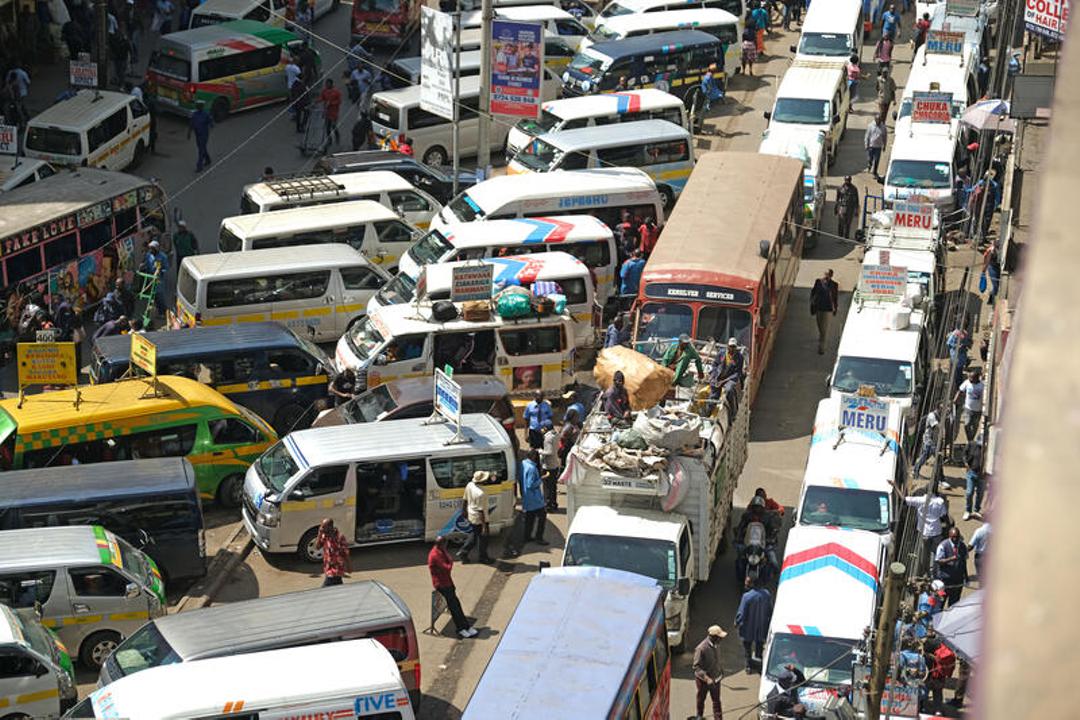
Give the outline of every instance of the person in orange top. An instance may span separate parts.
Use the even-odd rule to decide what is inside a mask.
[[[442,595],[446,602],[459,636],[464,639],[476,636],[478,631],[471,627],[463,611],[459,600],[456,595],[456,589],[451,577],[453,561],[447,549],[447,540],[441,535],[435,539],[435,543],[429,553],[427,561],[435,591]]]
[[[327,147],[329,145],[332,137],[335,143],[340,142],[340,135],[337,127],[342,99],[342,93],[335,87],[332,79],[327,79],[319,97],[324,109],[325,135]]]
[[[655,219],[650,216],[645,218],[639,227],[638,232],[640,239],[640,248],[644,256],[649,256],[656,245],[660,231],[656,224]]]

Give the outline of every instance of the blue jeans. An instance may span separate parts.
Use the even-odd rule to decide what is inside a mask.
[[[924,442],[921,449],[920,453],[915,462],[913,468],[914,475],[918,478],[922,467],[932,454],[935,448],[933,443]]]
[[[879,174],[879,164],[882,153],[882,148],[868,147],[867,152],[868,161],[867,165],[867,169],[873,172],[873,174],[876,178]]]
[[[983,479],[979,473],[969,469],[966,475],[966,512],[981,512],[981,508],[985,484]]]

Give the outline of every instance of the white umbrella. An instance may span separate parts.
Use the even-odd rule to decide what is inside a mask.
[[[961,121],[966,125],[978,130],[1009,132],[1015,132],[1015,121],[1008,116],[1009,110],[1009,103],[1001,99],[989,99],[977,102],[966,109],[962,116]]]
[[[947,609],[933,617],[932,624],[934,629],[945,643],[951,647],[961,658],[970,663],[978,662],[983,615],[982,611],[983,591],[979,589],[969,594]]]

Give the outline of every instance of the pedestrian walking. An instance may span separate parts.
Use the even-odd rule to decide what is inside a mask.
[[[294,113],[295,125],[297,133],[303,133],[306,129],[310,113],[310,88],[302,72],[299,77],[292,86],[292,90],[290,94],[291,102],[291,106]]]
[[[539,454],[536,449],[530,449],[522,463],[521,486],[522,509],[525,513],[524,530],[521,547],[531,540],[541,545],[550,545],[544,538],[544,532],[546,524],[546,510],[547,504],[544,495],[539,466]]]
[[[973,560],[976,574],[981,586],[984,582],[983,567],[990,542],[991,532],[991,523],[987,522],[982,525],[973,533],[970,545],[973,555]]]
[[[862,78],[862,73],[858,54],[854,53],[850,55],[848,62],[845,66],[850,99],[850,103],[854,104],[858,96],[858,86],[859,82]]]
[[[619,270],[620,311],[637,297],[642,272],[646,262],[640,247],[633,251],[632,255],[625,261]]]
[[[742,34],[741,45],[741,71],[749,76],[753,77],[753,65],[757,60],[756,32],[752,23],[748,22],[746,25]]]
[[[197,240],[194,235],[189,229],[185,220],[182,219],[177,222],[178,227],[177,231],[173,234],[173,247],[176,255],[177,273],[184,259],[184,258],[200,254]]]
[[[427,562],[434,590],[440,594],[445,600],[458,635],[464,639],[477,636],[478,632],[469,622],[462,609],[452,578],[453,559],[447,550],[447,541],[444,536],[440,535],[435,538],[435,543],[429,553]]]
[[[482,486],[491,480],[491,472],[479,470],[474,472],[473,477],[466,486],[464,493],[464,498],[466,518],[470,526],[469,531],[469,536],[457,554],[457,559],[464,563],[468,563],[472,549],[478,546],[478,554],[480,563],[492,563],[493,559],[489,555],[487,550],[488,540],[487,496]]]
[[[888,67],[884,66],[879,68],[877,80],[877,93],[878,115],[883,117],[887,115],[892,103],[894,102],[896,94],[896,82],[892,77]]]
[[[922,440],[920,452],[912,468],[914,478],[921,478],[921,469],[937,448],[938,430],[941,424],[941,419],[944,412],[944,404],[939,404],[924,417],[921,424]]]
[[[882,154],[887,142],[888,133],[883,115],[877,115],[868,126],[864,138],[864,144],[867,154],[867,171],[872,173],[874,178],[879,182],[883,181],[879,174],[879,165]]]
[[[886,36],[882,36],[878,41],[875,47],[874,54],[874,59],[879,65],[879,72],[883,71],[888,72],[891,65],[892,54],[894,45],[893,38]]]
[[[810,294],[810,311],[816,320],[818,332],[818,354],[823,355],[830,319],[838,313],[838,285],[833,279],[833,272],[831,268],[826,270],[823,276],[815,281]]]
[[[695,678],[696,690],[696,720],[703,720],[705,699],[706,695],[711,696],[714,720],[722,720],[721,683],[723,675],[719,642],[728,635],[719,625],[713,625],[708,628],[708,635],[695,648],[692,667]]]
[[[735,624],[744,649],[747,675],[754,673],[763,661],[763,651],[768,632],[773,606],[772,597],[768,590],[762,587],[759,580],[746,577],[744,583],[744,590],[735,617]]]
[[[351,132],[352,150],[356,151],[369,149],[372,132],[372,123],[369,112],[362,108],[358,113],[357,118],[352,128]]]
[[[351,574],[351,560],[349,550],[349,542],[342,532],[336,527],[332,519],[324,518],[320,524],[316,540],[316,546],[322,553],[324,580],[323,587],[343,584],[343,579]]]
[[[982,413],[984,388],[984,384],[981,378],[981,371],[977,368],[970,371],[969,377],[961,384],[952,401],[956,403],[963,397],[963,407],[961,418],[965,432],[965,437],[968,444],[974,443]]]
[[[523,419],[526,424],[529,447],[537,450],[543,446],[543,429],[546,423],[553,423],[553,410],[551,404],[545,399],[541,390],[537,390],[534,394],[534,399],[528,403],[524,411]]]
[[[333,140],[335,144],[340,142],[340,135],[337,127],[342,99],[341,92],[334,85],[333,80],[327,79],[321,92],[319,99],[323,107],[324,117],[324,133],[325,139],[324,152]]]
[[[954,526],[948,529],[947,536],[936,546],[934,558],[935,577],[943,582],[948,606],[960,600],[961,593],[966,576],[966,547],[960,537],[959,529]]]
[[[899,17],[896,11],[895,5],[890,4],[881,17],[881,28],[882,38],[887,38],[891,41],[897,39],[897,33],[899,26]]]
[[[837,217],[837,233],[845,239],[850,237],[850,230],[859,208],[859,193],[852,181],[852,176],[846,175],[842,184],[837,190],[834,206],[834,213]]]
[[[554,512],[557,508],[557,482],[561,469],[561,462],[559,456],[559,434],[549,420],[544,426],[543,445],[541,458],[542,470],[542,477],[545,499],[545,505],[547,512]]]
[[[1001,272],[1001,266],[999,254],[994,243],[991,241],[983,255],[983,263],[982,272],[988,281],[988,291],[987,304],[992,307],[995,301],[999,288]]]
[[[965,511],[963,515],[963,520],[968,520],[972,518],[981,519],[981,511],[985,486],[983,471],[984,454],[981,442],[977,441],[965,449],[965,463],[967,468],[965,476]]]
[[[208,142],[211,128],[215,125],[213,119],[205,108],[205,102],[200,100],[196,104],[196,109],[190,118],[187,136],[188,140],[194,132],[197,148],[197,160],[195,172],[201,172],[204,167],[211,164],[211,159],[208,150]]]
[[[643,258],[647,258],[651,253],[655,247],[659,236],[659,229],[654,218],[650,215],[645,217],[638,229],[638,234],[640,239],[640,243],[639,247]]]
[[[766,51],[764,40],[769,21],[768,9],[766,9],[764,0],[760,0],[755,5],[751,13],[751,18],[754,22],[755,36],[755,46],[758,55],[764,55]]]

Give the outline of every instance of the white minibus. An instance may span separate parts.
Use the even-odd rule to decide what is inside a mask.
[[[248,468],[244,486],[243,522],[255,543],[264,553],[296,552],[308,562],[320,562],[323,553],[316,543],[320,521],[329,517],[354,546],[410,541],[432,541],[436,536],[461,535],[469,531],[463,500],[465,487],[479,470],[487,475],[481,483],[487,496],[489,532],[496,533],[513,524],[516,474],[515,450],[508,434],[496,419],[486,414],[462,414],[459,438],[456,425],[424,419],[405,419],[392,422],[351,424],[295,431],[270,448]]]
[[[717,7],[694,8],[645,13],[638,13],[614,16],[606,19],[595,28],[591,39],[582,40],[582,46],[586,47],[594,42],[604,42],[676,30],[699,30],[716,36],[726,48],[724,63],[725,70],[738,67],[740,60],[740,41],[743,25],[740,17]]]
[[[860,54],[862,46],[864,33],[862,0],[831,0],[825,3],[810,4],[803,20],[800,37],[797,45],[790,48],[795,55],[795,62],[806,61],[828,64],[843,69],[852,54]]]
[[[494,12],[496,18],[504,20],[526,23],[537,23],[541,25],[545,34],[557,35],[563,38],[576,50],[582,41],[589,36],[589,30],[569,12],[552,4],[534,4],[528,5],[515,5],[495,7]],[[462,27],[467,29],[478,28],[482,25],[481,10],[476,10],[462,14]]]
[[[789,531],[765,648],[758,700],[764,705],[786,665],[793,664],[804,674],[807,682],[796,690],[799,701],[807,707],[807,717],[824,717],[825,704],[839,693],[846,696],[853,690],[852,674],[856,648],[862,643],[865,629],[873,627],[886,554],[879,537],[873,533],[822,527],[795,527]]]
[[[820,130],[825,133],[828,162],[830,166],[836,159],[840,142],[846,130],[851,98],[843,68],[817,63],[795,62],[785,73],[777,90],[772,110],[763,113],[769,124],[770,133],[785,127]]]
[[[466,190],[448,203],[432,220],[430,228],[449,235],[459,224],[488,220],[586,214],[598,218],[611,228],[618,226],[624,212],[640,217],[653,216],[659,223],[665,216],[660,195],[652,179],[644,172],[635,168],[606,168],[550,174],[493,177]]]
[[[54,175],[57,171],[49,163],[39,160],[16,156],[2,156],[0,160],[0,193],[7,192]]]
[[[413,245],[402,259],[400,270],[415,281],[422,265],[459,260],[476,260],[506,254],[516,255],[545,253],[556,250],[568,253],[583,262],[592,273],[599,301],[606,304],[613,286],[618,257],[611,229],[597,218],[585,215],[526,218],[468,223],[446,231],[432,230]]]
[[[803,184],[804,190],[804,214],[806,229],[804,248],[810,249],[816,246],[818,233],[823,219],[826,196],[826,187],[827,148],[824,131],[785,125],[777,125],[766,130],[758,150],[759,154],[775,155],[795,158],[803,162],[804,168]]]
[[[555,283],[567,302],[567,311],[575,321],[575,346],[592,346],[596,338],[595,330],[599,328],[601,309],[609,293],[599,294],[594,289],[591,270],[585,264],[567,252],[556,251],[514,256],[487,257],[482,259],[430,264],[425,266],[425,295],[417,300],[415,296],[417,280],[402,270],[370,299],[368,306],[368,313],[389,305],[418,301],[424,304],[451,298],[452,277],[455,269],[480,264],[492,265],[493,293],[509,286],[517,286],[532,290],[535,283]]]
[[[229,252],[288,247],[326,243],[341,243],[349,245],[389,272],[393,272],[400,258],[420,234],[416,228],[401,220],[394,211],[372,200],[354,200],[313,207],[302,207],[263,213],[228,217],[222,220],[219,233],[219,251]]]
[[[304,246],[184,257],[177,280],[177,315],[187,327],[276,321],[317,342],[333,342],[358,318],[366,313],[367,302],[389,277],[361,253],[345,244],[330,243]]]
[[[694,165],[693,138],[686,128],[664,120],[640,120],[611,126],[589,127],[546,134],[535,139],[519,152],[507,167],[507,174],[544,173],[560,170],[573,170],[632,167],[642,170],[652,178],[661,197],[665,213],[669,213],[691,173]]]
[[[889,544],[898,509],[897,501],[906,484],[906,467],[900,445],[904,433],[902,413],[897,403],[886,403],[884,418],[880,412],[870,419],[877,424],[870,427],[860,419],[870,413],[855,414],[845,403],[846,398],[826,398],[819,402],[812,431],[810,446],[796,513],[796,524],[800,526],[829,526],[877,533],[885,544]]]
[[[927,56],[921,47],[912,64],[908,79],[905,84],[897,112],[893,115],[895,120],[911,116],[913,96],[917,92],[948,93],[951,97],[951,114],[954,119],[958,119],[976,95],[976,83],[974,77],[968,74],[967,69],[948,56],[933,55]]]
[[[688,124],[685,107],[682,100],[668,93],[652,88],[561,99],[544,103],[539,118],[521,119],[509,132],[506,151],[508,162],[536,136],[581,128],[650,119],[666,120],[686,128]]]
[[[684,0],[611,0],[600,13],[597,23],[602,23],[611,18],[625,15],[649,13],[655,13],[693,8],[716,8],[724,10],[740,18],[743,17],[747,8],[742,0],[695,0],[691,2]]]
[[[357,718],[414,720],[414,714],[398,668],[390,652],[375,639],[367,638],[162,665],[139,672],[93,691],[65,717],[72,718],[137,718],[141,720],[183,720],[189,718],[257,718],[261,720],[282,720],[298,718]]]
[[[51,106],[30,120],[25,131],[24,150],[27,157],[46,161],[56,166],[85,166],[116,170],[138,166],[149,149],[150,118],[148,110],[141,100],[127,93],[108,91],[81,90],[74,95]]]
[[[361,173],[348,173],[337,175],[312,175],[255,183],[245,186],[240,203],[241,214],[257,213],[353,200],[371,200],[393,210],[401,217],[418,228],[425,229],[433,216],[442,206],[437,200],[425,192],[416,188],[401,176],[391,171],[372,171]]]
[[[960,123],[957,119],[946,123],[913,122],[913,117],[909,116],[897,121],[882,192],[886,205],[901,200],[920,197],[932,202],[940,212],[950,212],[954,205],[953,189],[956,163],[958,159]]]

